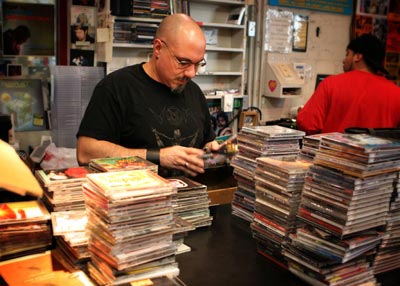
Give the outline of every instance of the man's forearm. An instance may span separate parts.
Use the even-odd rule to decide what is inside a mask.
[[[138,156],[146,159],[146,149],[132,149],[120,146],[114,143],[102,140],[98,140],[93,138],[87,137],[79,137],[77,145],[77,157],[79,164],[88,164],[91,159],[98,158],[112,157],[127,156]]]

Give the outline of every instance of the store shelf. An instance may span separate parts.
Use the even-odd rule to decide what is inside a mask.
[[[113,43],[113,48],[119,48],[136,49],[152,49],[152,45],[150,44],[144,44],[126,43]]]
[[[247,5],[244,1],[232,0],[188,0],[190,15],[195,21],[197,21],[205,33],[209,33],[213,35],[214,42],[207,44],[205,57],[207,62],[205,69],[197,74],[193,81],[197,83],[203,91],[236,89],[239,90],[239,98],[243,97],[245,82],[246,31],[246,23],[247,19],[246,10],[242,22],[237,24],[228,23],[229,16],[235,9],[242,8],[247,9]],[[115,70],[124,66],[146,61],[148,60],[152,50],[152,45],[148,43],[122,43],[120,42],[113,45],[113,61],[107,65],[107,73]],[[149,23],[152,24],[161,22],[160,18],[152,18],[132,17],[116,16],[115,22]],[[214,96],[210,99],[219,99]]]

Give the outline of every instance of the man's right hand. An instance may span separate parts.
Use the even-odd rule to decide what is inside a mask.
[[[195,176],[199,174],[204,173],[204,162],[202,158],[204,151],[200,149],[180,146],[173,146],[160,149],[160,166],[170,169],[176,169],[181,170],[191,176]]]

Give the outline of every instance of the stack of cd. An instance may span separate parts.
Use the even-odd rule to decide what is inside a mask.
[[[363,282],[375,285],[376,281],[371,267],[363,267],[355,271],[345,266],[352,263],[354,259],[365,262],[372,257],[378,245],[385,236],[380,230],[385,224],[389,208],[389,203],[393,190],[393,183],[397,175],[396,171],[399,167],[399,158],[400,142],[376,137],[364,134],[326,133],[321,138],[319,149],[316,154],[312,165],[307,173],[299,208],[298,217],[304,225],[289,237],[293,240],[288,243],[284,254],[289,262],[289,269],[300,277],[314,285],[326,284],[332,286],[331,275],[324,275],[331,270],[339,267],[344,274],[334,278],[336,285],[358,285]],[[318,261],[330,261],[330,265],[313,268]]]
[[[288,270],[311,285],[353,286],[364,285],[371,285],[369,286],[379,285],[374,275],[370,266],[370,262],[366,261],[365,257],[359,257],[344,263],[340,264],[334,261],[328,259],[324,256],[317,252],[308,251],[301,248],[295,248],[292,244],[290,249],[284,249],[283,252],[288,261]]]
[[[43,188],[44,192],[43,200],[49,210],[53,212],[75,210],[85,210],[85,205],[82,188],[82,184],[86,182],[86,175],[95,172],[87,167],[83,166],[81,167],[74,167],[61,169],[39,170],[35,170],[35,175],[39,182]]]
[[[176,246],[172,240],[174,228],[173,210],[171,200],[171,196],[175,194],[176,190],[171,182],[148,170],[131,170],[129,171],[97,173],[87,175],[88,183],[84,184],[84,194],[88,215],[89,249],[92,261],[88,265],[89,274],[99,285],[116,285],[146,278],[159,277],[165,275],[178,275],[179,271],[175,258]]]
[[[384,231],[386,235],[382,240],[376,255],[374,259],[373,265],[374,273],[377,274],[386,272],[400,267],[400,203],[399,192],[400,182],[399,175],[398,173],[395,183],[394,191],[391,199],[390,206],[387,219],[387,223]]]
[[[239,152],[234,157],[230,165],[234,167],[233,175],[237,182],[237,189],[233,195],[232,206],[232,214],[235,216],[240,218],[249,223],[253,222],[253,216],[255,197],[255,183],[254,178],[256,165],[254,160],[242,155],[239,148]],[[238,147],[241,145],[238,143]]]
[[[51,212],[53,228],[53,235],[56,236],[54,254],[66,269],[86,271],[86,267],[90,257],[88,250],[88,238],[85,229],[87,218],[82,186],[86,181],[86,175],[90,173],[96,172],[85,166],[75,167],[62,169],[36,170],[34,174],[44,189],[44,195],[42,199]],[[80,228],[80,231],[74,231],[76,227]]]
[[[363,178],[399,170],[400,166],[400,141],[372,136],[367,134],[353,134],[331,133],[326,133],[321,139],[319,150],[316,155],[314,161],[316,164],[337,169],[346,174],[356,177]]]
[[[314,135],[309,135],[304,137],[302,141],[302,146],[299,155],[300,157],[305,158],[313,159],[315,156],[319,148],[321,137],[325,134],[316,134]]]
[[[11,202],[5,203],[0,203],[0,260],[6,260],[17,257],[21,257],[30,254],[43,252],[49,248],[52,242],[51,229],[49,223],[50,215],[44,204],[39,200],[34,200],[32,201]],[[19,275],[16,271],[15,275]]]
[[[263,126],[243,127],[238,137],[238,141],[240,143],[239,151],[247,157],[254,159],[260,157],[265,157],[289,155],[297,155],[300,149],[299,141],[304,137],[305,133],[301,131],[276,125],[271,125],[269,126]]]
[[[306,225],[302,227],[299,227],[296,232],[290,235],[292,247],[287,248],[289,252],[297,247],[297,248],[316,253],[323,256],[333,264],[344,263],[369,251],[377,246],[385,235],[384,233],[376,230],[370,230],[361,232],[342,239],[319,228],[310,225]]]
[[[194,181],[188,178],[183,176],[177,177],[171,177],[167,179],[172,182],[177,189],[177,193],[173,195],[172,200],[174,213],[183,219],[193,224],[196,228],[211,225],[213,217],[210,216],[209,203],[210,202],[207,191],[207,186]]]
[[[87,272],[87,264],[90,260],[90,253],[88,250],[88,236],[86,232],[87,218],[86,211],[61,211],[59,212],[52,212],[51,216],[53,235],[55,238],[56,246],[52,253],[52,255],[56,258],[58,262],[62,264],[64,268],[72,272],[80,270]]]
[[[305,134],[304,132],[276,125],[270,125],[268,126],[261,126],[243,127],[237,136],[238,142],[238,152],[232,160],[231,164],[234,168],[234,176],[238,183],[237,191],[234,194],[232,205],[232,214],[243,219],[248,222],[252,222],[253,218],[255,195],[255,189],[254,178],[257,165],[256,158],[263,157],[270,157],[288,155],[297,155],[300,149],[300,141]]]
[[[296,216],[301,197],[301,191],[303,187],[305,175],[308,169],[311,164],[311,160],[297,159],[297,156],[290,156],[257,158],[257,166],[255,176],[256,194],[256,198],[254,206],[254,220],[251,225],[252,232],[257,242],[257,248],[259,253],[285,266],[286,262],[281,253],[282,243],[287,239],[288,235],[296,230]]]
[[[395,176],[393,172],[365,178],[358,178],[346,175],[337,170],[314,164],[310,168],[306,178],[299,210],[299,217],[308,223],[316,225],[321,228],[340,237],[368,229],[384,225],[386,222],[386,216],[389,209],[389,202],[393,188],[392,184]]]
[[[393,182],[396,176],[396,171],[400,166],[400,141],[380,138],[364,134],[351,134],[332,133],[322,136],[319,150],[314,159],[314,165],[310,169],[304,189],[298,216],[307,222],[316,224],[339,236],[344,236],[361,231],[386,224],[386,217],[389,207],[389,203],[393,190]]]
[[[133,0],[132,3],[132,10],[131,14],[136,17],[160,18],[162,18],[170,14],[170,2],[165,0],[159,0],[139,1]]]
[[[153,41],[155,36],[158,25],[153,23],[149,23],[138,22],[134,23],[131,23],[130,31],[131,33],[131,41],[135,43],[152,44]]]

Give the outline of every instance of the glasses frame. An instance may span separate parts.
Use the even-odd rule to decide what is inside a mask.
[[[194,65],[197,70],[200,67],[204,67],[207,63],[205,59],[204,58],[200,61],[196,63],[193,63],[192,61],[185,59],[180,59],[174,55],[174,54],[169,48],[167,44],[164,40],[159,39],[161,43],[163,43],[168,50],[171,55],[176,61],[180,69],[185,69],[190,67],[190,66]]]

